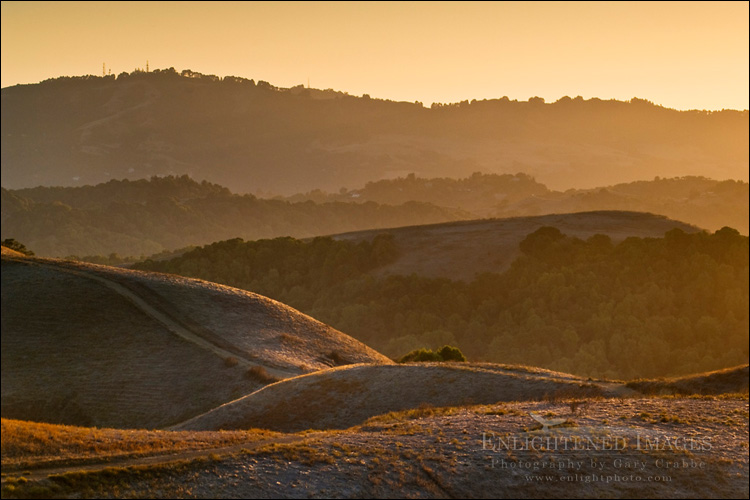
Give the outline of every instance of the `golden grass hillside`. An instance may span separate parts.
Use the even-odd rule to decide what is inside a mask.
[[[338,364],[365,362],[386,363],[390,360],[349,337],[285,305],[251,293],[201,281],[72,262],[11,256],[2,254],[2,417],[65,424],[130,428],[157,428],[174,424],[253,391],[270,382]]]
[[[207,430],[260,428],[288,432],[294,432],[309,429],[341,429],[360,424],[372,416],[429,405],[439,407],[494,403],[498,401],[536,400],[547,398],[584,397],[633,393],[619,384],[591,381],[571,375],[539,369],[486,363],[415,363],[396,365],[358,365],[331,369],[281,381],[173,427],[177,430]]]
[[[310,397],[322,398],[333,393],[343,393],[350,406],[338,406],[340,422],[363,410],[386,404],[389,391],[408,397],[410,380],[443,382],[446,395],[489,380],[479,378],[479,374],[507,374],[494,380],[514,400],[472,405],[470,401],[441,407],[422,403],[412,409],[382,413],[343,430],[279,435],[262,431],[152,431],[85,428],[2,420],[3,498],[207,498],[476,498],[748,498],[748,393],[698,397],[646,396],[626,388],[623,382],[589,380],[533,367],[484,364],[463,365],[411,365],[343,367],[290,379],[264,388],[255,395],[318,378],[306,387]],[[692,376],[699,390],[702,379],[715,390],[735,391],[735,383],[715,384],[716,372]],[[299,393],[298,413],[316,411]],[[719,372],[734,382],[744,367]],[[388,381],[382,374],[400,367],[407,368]],[[538,417],[548,418],[549,428],[543,428]],[[448,375],[440,375],[434,368],[444,368]],[[283,422],[285,409],[277,408]],[[331,383],[320,383],[321,375]]]
[[[622,398],[650,396],[654,394],[667,395],[747,394],[748,367],[744,366],[665,381],[642,381],[626,382],[588,379],[569,374],[524,366],[487,363],[411,363],[395,365],[360,365],[341,367],[301,376],[276,383],[175,426],[175,430],[207,430],[260,428],[285,432],[294,432],[310,429],[341,429],[360,424],[369,418],[395,411],[413,410],[425,407],[452,407],[476,404],[489,404],[501,401],[568,401],[585,398],[617,397]],[[661,383],[657,392],[652,388]]]
[[[133,464],[123,462],[94,470],[71,469],[48,474],[32,469],[28,475],[7,474],[3,481],[3,498],[521,498],[748,498],[747,396],[714,398],[641,398],[588,399],[587,406],[572,414],[569,405],[551,401],[525,401],[395,413],[371,419],[364,425],[340,431],[292,435],[198,458]],[[530,414],[569,418],[570,423],[542,431]],[[668,436],[672,446],[664,445]]]
[[[274,433],[256,430],[250,431],[212,432],[199,433],[193,432],[176,432],[152,430],[132,430],[85,427],[50,424],[9,419],[2,418],[1,423],[2,444],[0,448],[2,453],[2,467],[4,472],[14,468],[47,466],[90,461],[101,462],[116,458],[150,455],[181,451],[219,447],[273,437]]]
[[[727,393],[748,393],[750,376],[750,365],[744,365],[703,373],[680,377],[668,378],[635,380],[627,383],[627,387],[648,395],[691,395],[695,394],[706,395],[713,395]]]
[[[665,232],[677,228],[689,233],[699,231],[696,227],[658,215],[647,213],[620,211],[595,211],[576,213],[465,221],[389,229],[399,251],[399,256],[395,262],[378,269],[379,274],[407,275],[414,273],[428,277],[443,277],[461,280],[470,280],[479,272],[504,272],[520,254],[519,243],[529,234],[544,226],[554,226],[567,235],[584,239],[597,234],[606,234],[616,243],[628,237],[663,237]],[[372,230],[341,234],[333,237],[344,240],[370,240],[384,230]]]
[[[22,258],[26,256],[22,253],[4,246],[1,247],[1,254],[2,256]]]

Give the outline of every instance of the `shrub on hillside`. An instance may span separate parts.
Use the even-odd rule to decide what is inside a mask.
[[[433,351],[430,349],[423,348],[411,351],[398,360],[399,363],[416,362],[441,362],[452,361],[465,362],[466,358],[458,348],[446,345],[441,348],[437,351]]]
[[[2,240],[2,246],[19,252],[24,254],[28,256],[33,256],[34,252],[26,248],[25,245],[12,238]]]
[[[256,365],[249,368],[246,373],[247,377],[263,384],[268,384],[273,383],[279,380],[278,378],[270,374],[264,367],[259,365]]]
[[[346,359],[339,351],[333,350],[326,356],[333,362],[334,366],[339,366],[351,364],[351,362]]]
[[[440,349],[437,353],[442,359],[444,361],[450,361],[465,362],[466,360],[465,356],[462,353],[459,348],[446,345]]]

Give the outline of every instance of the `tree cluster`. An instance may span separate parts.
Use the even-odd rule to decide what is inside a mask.
[[[661,238],[629,238],[615,245],[606,235],[595,235],[585,241],[565,235],[555,228],[545,227],[534,232],[521,242],[522,254],[504,274],[482,274],[469,282],[419,276],[379,276],[378,268],[398,257],[398,249],[385,235],[365,244],[321,238],[306,242],[288,238],[250,242],[232,240],[209,245],[168,261],[140,263],[137,268],[197,277],[253,291],[280,300],[331,325],[394,358],[419,348],[435,349],[446,344],[456,346],[471,360],[528,364],[586,375],[622,378],[666,376],[716,369],[748,361],[748,238],[728,227],[712,233],[689,234],[674,229]]]

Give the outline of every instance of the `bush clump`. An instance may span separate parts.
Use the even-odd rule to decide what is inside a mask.
[[[30,256],[35,256],[34,252],[28,249],[27,249],[25,245],[12,238],[2,240],[2,246],[19,252],[25,255]]]
[[[447,345],[446,345],[436,351],[429,349],[423,348],[411,351],[398,360],[399,363],[416,362],[445,362],[450,361],[463,362],[467,361],[465,357],[462,353],[459,348]]]
[[[249,368],[246,373],[247,378],[252,379],[263,384],[268,384],[273,383],[279,380],[279,379],[268,372],[264,367],[259,365],[256,365]]]
[[[447,345],[444,345],[437,353],[442,359],[442,361],[446,361],[467,362],[466,358],[460,350],[459,348]]]

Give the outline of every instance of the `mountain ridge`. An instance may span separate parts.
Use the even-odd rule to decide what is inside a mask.
[[[329,89],[279,89],[266,82],[188,72],[178,73],[172,69],[104,77],[59,78],[38,84],[2,88],[2,185],[8,189],[41,185],[77,185],[104,182],[112,178],[146,178],[154,175],[187,174],[225,185],[238,192],[252,192],[260,188],[287,195],[316,188],[330,190],[414,172],[423,176],[461,176],[478,170],[493,173],[527,172],[554,189],[594,187],[658,176],[695,175],[748,180],[748,111],[727,110],[716,112],[670,110],[635,97],[628,102],[563,98],[551,104],[536,97],[519,103],[506,98],[425,107],[420,104],[356,97]]]

